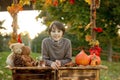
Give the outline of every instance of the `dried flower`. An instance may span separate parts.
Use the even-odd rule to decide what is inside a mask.
[[[93,30],[99,33],[103,32],[102,28],[98,27],[99,28],[93,28]]]

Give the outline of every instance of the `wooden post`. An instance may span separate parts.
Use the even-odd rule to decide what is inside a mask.
[[[18,25],[18,21],[17,17],[18,19],[17,14],[16,12],[15,14],[13,14],[12,18],[13,16],[12,28],[13,26],[13,33],[15,34],[15,38],[17,42],[17,33]],[[16,4],[18,3],[18,0],[13,0],[13,3]]]
[[[18,22],[17,17],[18,19],[17,14],[17,12],[15,12],[11,14],[13,21],[12,22],[12,26],[11,24],[12,28],[13,31],[11,35],[11,40],[9,41],[9,45],[13,43],[16,43],[17,41],[17,32],[18,26]],[[15,5],[18,4],[18,0],[13,0],[13,4]]]
[[[91,0],[90,11],[90,21],[92,22],[91,27],[91,35],[93,40],[96,40],[96,32],[92,29],[96,27],[96,2],[95,4],[96,0]]]

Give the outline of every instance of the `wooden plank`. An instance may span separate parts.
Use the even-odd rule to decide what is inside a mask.
[[[88,65],[89,66],[84,66],[80,65],[82,66],[70,67],[61,67],[57,69],[108,69],[108,67],[103,65],[92,66]],[[16,69],[23,70],[49,70],[47,69],[54,70],[50,67],[46,67],[48,66],[44,67],[14,67],[6,66],[6,68],[10,69],[13,70],[11,69],[16,70]]]
[[[58,70],[58,80],[99,80],[99,70],[93,70],[87,69],[73,70],[69,69],[71,70],[68,69],[66,70]]]
[[[57,80],[54,78],[55,72],[49,69],[47,70],[39,70],[41,69],[36,70],[36,69],[33,70],[29,69],[31,70],[25,69],[23,70],[19,69],[16,69],[12,70],[12,72],[13,80]]]

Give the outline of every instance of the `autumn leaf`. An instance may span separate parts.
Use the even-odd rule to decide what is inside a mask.
[[[30,5],[30,0],[20,0],[19,3],[19,4],[24,5]]]
[[[20,4],[12,4],[12,5],[7,7],[8,12],[11,14],[15,14],[22,10],[23,10],[23,6]]]
[[[92,40],[92,36],[87,34],[85,37],[86,42],[87,41],[91,41]]]
[[[58,0],[54,0],[53,3],[53,4],[56,8],[58,5]]]
[[[90,6],[91,4],[91,0],[85,0],[85,2],[87,2]]]
[[[25,0],[24,3],[24,5],[30,5],[30,0]]]
[[[86,25],[84,30],[85,31],[89,28],[91,27],[92,23],[91,21],[88,25],[87,23],[87,27]]]
[[[52,0],[45,0],[45,2],[44,6],[47,6],[52,5]]]
[[[67,1],[65,0],[60,0],[60,3]]]
[[[70,4],[74,4],[75,2],[75,0],[70,0],[70,2],[69,0]]]

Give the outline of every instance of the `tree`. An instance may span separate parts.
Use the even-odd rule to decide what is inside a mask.
[[[32,51],[35,52],[41,53],[41,46],[42,40],[46,37],[48,37],[48,33],[47,35],[46,31],[43,32],[39,34],[38,35],[38,36],[33,39],[32,42]]]
[[[120,19],[119,21],[120,17],[120,9],[119,11],[120,6],[119,5],[120,1],[116,0],[104,0],[106,1],[101,1],[101,6],[99,10],[98,11],[98,16],[99,14],[97,21],[98,26],[104,27],[103,28],[104,31],[103,34],[99,35],[101,36],[101,40],[103,43],[102,39],[105,39],[106,44],[107,42],[108,48],[108,57],[109,55],[108,59],[109,61],[113,61],[112,60],[113,47],[116,45],[112,43],[114,43],[114,39],[118,37],[118,29],[120,29],[116,26],[120,25]]]
[[[85,1],[89,1],[87,2],[90,4],[90,0],[57,0],[37,0],[36,3],[36,9],[40,10],[41,12],[39,16],[38,14],[38,18],[43,18],[45,24],[48,25],[49,25],[51,21],[56,20],[58,20],[65,23],[68,28],[70,33],[72,33],[76,34],[79,38],[80,39],[81,37],[87,35],[85,34],[90,34],[91,32],[90,30],[84,31],[85,27],[90,21],[90,5],[88,5]],[[98,8],[97,10],[96,25],[96,27],[101,27],[103,29],[103,33],[97,34],[97,39],[100,39],[100,42],[106,42],[109,43],[108,46],[109,51],[108,54],[109,55],[108,60],[111,61],[112,61],[112,49],[114,45],[113,44],[113,39],[117,37],[118,36],[117,33],[118,30],[117,25],[120,25],[120,19],[119,21],[120,15],[120,9],[119,11],[120,6],[119,5],[120,1],[116,0],[104,0],[106,1],[101,1],[99,10]],[[103,43],[105,44],[107,43]]]

